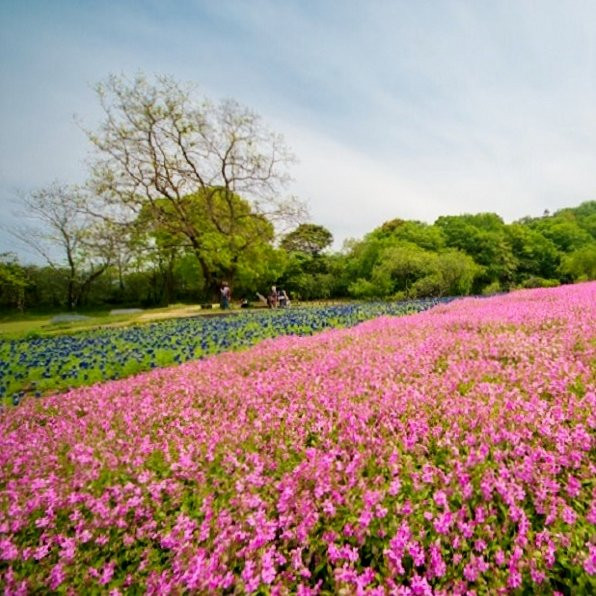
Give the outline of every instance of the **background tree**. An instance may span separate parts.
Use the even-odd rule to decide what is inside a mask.
[[[375,265],[372,272],[372,281],[377,290],[377,295],[381,297],[394,295],[401,291],[406,297],[410,295],[412,286],[419,280],[432,274],[436,255],[413,244],[405,242],[401,242],[386,249],[382,252],[378,261]]]
[[[554,243],[534,228],[518,223],[514,223],[506,226],[506,233],[507,239],[517,263],[515,274],[515,283],[522,284],[531,278],[552,279],[557,278],[561,254]]]
[[[404,241],[415,245],[426,250],[437,251],[441,250],[445,244],[445,239],[441,228],[434,225],[430,225],[422,222],[397,218],[386,222],[371,232],[368,236],[369,239],[377,239],[386,243],[387,246]]]
[[[311,223],[299,225],[295,230],[284,236],[279,247],[288,254],[284,275],[278,280],[278,284],[290,293],[291,297],[297,299],[324,299],[329,298],[336,294],[336,283],[338,279],[336,272],[332,271],[334,267],[334,260],[332,256],[322,252],[333,243],[333,237],[330,231],[323,226]]]
[[[223,258],[215,267],[211,257],[223,237],[231,239],[225,247],[227,261],[231,267],[246,249],[250,239],[245,234],[238,243],[239,230],[259,229],[265,220],[276,226],[288,225],[303,215],[304,207],[294,199],[283,196],[282,191],[289,179],[287,168],[293,159],[281,136],[270,131],[255,113],[230,100],[215,104],[205,99],[196,99],[190,86],[184,86],[168,77],[159,77],[152,83],[141,74],[131,81],[113,75],[96,88],[106,118],[96,133],[87,133],[97,150],[92,179],[93,186],[106,202],[112,217],[128,216],[130,222],[145,208],[158,224],[175,236],[183,237],[198,262],[207,286],[216,291],[220,273],[231,278],[235,273],[232,267],[226,271]]]
[[[330,231],[323,226],[310,223],[304,223],[299,225],[296,229],[285,235],[281,242],[280,246],[285,250],[289,252],[301,252],[312,257],[320,255],[320,253],[331,245],[333,241],[333,237]]]
[[[483,267],[483,276],[478,278],[479,284],[486,284],[498,282],[501,288],[508,288],[513,284],[518,263],[506,232],[506,226],[501,217],[493,213],[481,213],[452,216],[442,216],[436,220],[435,225],[442,230],[447,247],[461,250],[473,258],[475,262]]]
[[[113,228],[104,222],[99,222],[90,216],[86,207],[88,199],[87,194],[78,187],[55,183],[47,187],[37,190],[21,199],[26,210],[21,215],[33,223],[18,230],[11,230],[12,234],[43,257],[51,268],[60,275],[65,274],[65,301],[68,308],[72,310],[77,306],[94,281],[107,270],[113,257],[118,234]]]
[[[373,269],[371,279],[377,297],[403,297],[407,298],[452,296],[470,294],[475,279],[483,270],[471,257],[460,251],[450,249],[439,253],[427,250],[411,243],[402,242],[383,250],[379,260]]]
[[[596,201],[588,201],[574,208],[567,208],[557,211],[552,215],[548,215],[538,218],[525,218],[519,222],[537,231],[552,242],[561,253],[570,253],[596,240]]]
[[[0,305],[10,308],[16,308],[22,312],[25,307],[25,290],[29,284],[27,277],[26,271],[18,262],[16,256],[12,253],[0,253]]]
[[[583,246],[572,252],[564,256],[561,265],[560,269],[562,276],[569,278],[572,281],[586,281],[596,279],[596,241]]]

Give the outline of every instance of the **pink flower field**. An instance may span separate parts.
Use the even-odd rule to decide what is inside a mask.
[[[412,316],[376,319],[350,329],[328,331],[312,337],[267,340],[254,348],[41,399],[26,399],[20,407],[0,412],[0,582],[6,593],[93,592],[314,594],[318,593],[379,594],[593,593],[596,589],[595,336],[596,282],[545,290],[528,290],[488,299],[464,299]]]

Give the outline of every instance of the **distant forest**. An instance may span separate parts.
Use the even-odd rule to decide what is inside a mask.
[[[218,268],[218,259],[225,248],[214,230],[211,236],[213,259],[205,250],[205,270],[192,248],[158,225],[148,225],[140,213],[136,227],[102,253],[83,249],[65,254],[63,260],[43,266],[21,264],[13,253],[0,255],[0,308],[4,311],[44,310],[128,306],[148,307],[180,302],[210,302],[217,299],[216,288],[224,279],[231,285],[233,302],[244,298],[256,302],[256,292],[265,293],[272,284],[285,289],[293,299],[397,299],[495,293],[518,288],[545,287],[596,279],[596,201],[587,201],[578,206],[506,224],[499,215],[492,213],[441,216],[432,225],[412,220],[394,219],[384,223],[360,239],[347,241],[340,252],[329,251],[333,238],[330,231],[318,224],[302,224],[276,242],[273,238],[273,226],[262,217],[259,221],[261,241],[231,255],[234,267]],[[234,197],[238,209],[248,208],[240,198]],[[193,197],[187,197],[191,210]]]

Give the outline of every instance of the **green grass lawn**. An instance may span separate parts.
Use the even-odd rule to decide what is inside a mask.
[[[0,315],[0,339],[17,339],[31,335],[48,336],[92,329],[96,328],[148,323],[153,321],[181,316],[190,316],[213,313],[219,311],[218,305],[214,305],[215,310],[202,310],[200,306],[194,305],[175,304],[167,307],[148,309],[141,312],[115,315],[111,315],[109,310],[80,311],[76,313],[84,315],[90,318],[84,320],[68,322],[52,323],[52,318],[60,313],[38,314],[22,314]]]
[[[88,319],[78,321],[55,323],[51,322],[53,317],[64,312],[12,314],[0,314],[0,339],[17,339],[32,336],[39,336],[44,337],[82,331],[87,331],[99,328],[144,324],[171,318],[194,316],[213,316],[222,314],[218,304],[213,304],[211,309],[203,308],[198,305],[174,304],[166,307],[145,309],[141,312],[116,315],[110,315],[110,309],[82,310],[72,314],[86,315]],[[313,307],[321,307],[345,304],[354,301],[340,300],[320,300],[308,302],[293,301],[292,306]],[[249,310],[265,308],[257,300]],[[241,311],[237,306],[233,305],[230,312]]]

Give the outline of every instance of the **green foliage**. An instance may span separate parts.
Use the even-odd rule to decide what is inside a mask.
[[[364,299],[371,298],[375,297],[378,293],[377,288],[372,282],[362,278],[358,278],[348,286],[348,290],[351,296],[360,299]]]
[[[499,282],[498,281],[494,281],[483,288],[481,294],[485,296],[488,296],[493,295],[499,293],[503,291]]]
[[[375,238],[366,237],[362,241],[354,243],[345,258],[345,274],[348,280],[356,280],[360,278],[370,280],[374,266],[379,260],[381,253],[387,245],[385,241]]]
[[[508,241],[517,260],[516,276],[518,280],[528,276],[536,276],[546,278],[552,278],[556,276],[560,260],[560,254],[555,244],[537,230],[517,223],[507,226],[506,232]]]
[[[381,296],[388,296],[398,291],[408,291],[413,284],[423,278],[433,274],[433,262],[436,258],[435,254],[420,248],[415,245],[403,242],[398,245],[386,249],[381,253],[379,261],[373,269],[372,280],[377,287]]]
[[[29,284],[25,270],[17,261],[16,256],[10,253],[2,253],[0,256],[0,304],[11,306],[23,310],[24,306],[25,289]]]
[[[495,213],[439,217],[434,225],[399,219],[387,221],[360,240],[346,242],[342,253],[323,252],[333,237],[322,225],[303,224],[283,238],[279,248],[274,248],[273,224],[253,211],[249,203],[240,196],[217,188],[209,188],[181,198],[178,205],[160,198],[142,208],[133,229],[127,233],[128,248],[80,296],[80,306],[122,305],[147,307],[182,302],[214,302],[217,282],[225,279],[231,284],[234,300],[244,297],[254,301],[256,292],[265,293],[273,285],[283,288],[295,299],[414,297],[495,293],[515,287],[541,287],[596,278],[596,200],[536,218],[525,218],[508,225]],[[20,304],[43,309],[64,308],[70,272],[66,268],[23,266],[7,256],[0,264],[0,308],[18,308]],[[176,229],[177,207],[185,210],[188,225],[194,230],[192,238]]]
[[[569,252],[578,249],[591,241],[591,235],[579,226],[577,222],[570,218],[554,217],[555,218],[546,219],[542,221],[538,228],[543,235],[554,243],[561,252]]]
[[[584,281],[596,279],[596,242],[592,242],[563,257],[563,260],[560,269],[563,275],[567,275],[574,281]]]
[[[521,283],[521,287],[526,288],[541,288],[556,287],[560,285],[559,281],[555,279],[547,279],[539,277],[534,276],[526,279]]]
[[[435,224],[443,230],[448,247],[458,249],[469,255],[480,265],[484,266],[484,282],[498,280],[505,285],[509,285],[513,281],[517,263],[512,247],[507,237],[505,224],[498,215],[490,213],[483,213],[474,215],[447,216],[439,217]]]
[[[402,295],[414,297],[457,295],[470,293],[475,278],[482,272],[482,268],[477,265],[472,258],[459,251],[451,250],[438,253],[423,249],[416,245],[405,242],[401,242],[382,251],[372,271],[370,280],[360,277],[357,283],[349,286],[350,293],[356,297],[382,297]]]
[[[216,188],[203,190],[179,199],[176,203],[166,199],[159,199],[145,205],[139,216],[137,223],[153,240],[158,251],[163,255],[175,248],[183,253],[192,255],[200,266],[204,284],[208,286],[214,280],[227,279],[231,285],[238,274],[246,277],[247,272],[259,267],[271,245],[274,234],[273,226],[267,219],[254,213],[249,203],[232,192]]]
[[[537,230],[545,237],[551,240],[561,252],[566,253],[572,252],[596,240],[596,201],[587,201],[575,208],[562,209],[551,216],[526,220],[525,224],[532,228]]]
[[[303,300],[318,299],[326,299],[334,297],[345,297],[347,292],[345,260],[341,255],[334,255],[320,254],[310,255],[304,252],[294,252],[288,254],[285,268],[283,273],[278,279],[277,285],[290,293],[290,297]]]
[[[449,295],[453,296],[466,295],[471,292],[474,282],[477,276],[481,275],[483,269],[469,256],[457,250],[449,250],[439,254],[436,263],[436,275],[438,276],[440,293],[435,295],[442,296]]]
[[[331,245],[333,241],[333,237],[330,231],[322,226],[310,223],[305,224],[301,224],[294,230],[286,235],[281,242],[281,247],[288,252],[301,252],[313,256],[320,254],[323,250]]]
[[[396,243],[402,241],[417,245],[421,248],[434,251],[438,251],[444,247],[445,241],[443,233],[441,229],[434,225],[430,225],[417,221],[410,221],[398,219],[394,219],[386,222],[369,234],[368,238],[388,241],[390,243]]]

